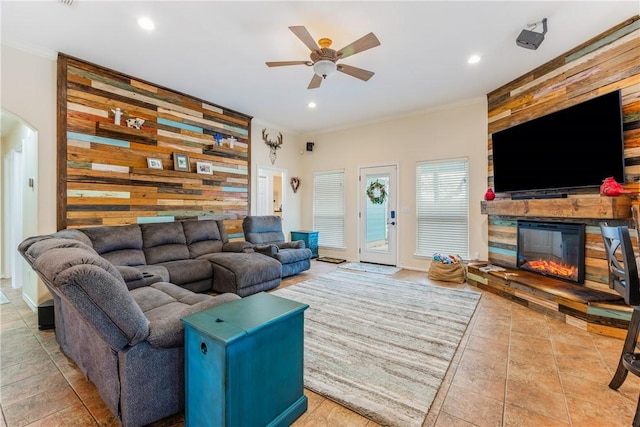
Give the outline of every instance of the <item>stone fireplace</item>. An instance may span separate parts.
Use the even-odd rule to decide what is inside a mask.
[[[568,223],[532,221],[517,221],[517,267],[534,273],[552,277],[575,283],[584,284],[585,271],[585,225]]]

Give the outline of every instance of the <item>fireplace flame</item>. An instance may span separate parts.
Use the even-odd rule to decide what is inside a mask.
[[[529,261],[527,264],[527,267],[536,270],[548,273],[553,274],[559,277],[565,277],[569,278],[575,275],[577,270],[575,266],[561,264],[553,261],[541,260],[537,260],[533,261]]]

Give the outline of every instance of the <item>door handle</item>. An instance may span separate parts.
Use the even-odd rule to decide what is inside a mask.
[[[396,222],[394,221],[387,223],[389,225],[396,225]]]

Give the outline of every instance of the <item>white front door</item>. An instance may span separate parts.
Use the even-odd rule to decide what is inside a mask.
[[[397,262],[397,230],[396,191],[396,165],[389,166],[369,167],[360,168],[360,183],[359,187],[360,195],[360,261],[395,266]]]

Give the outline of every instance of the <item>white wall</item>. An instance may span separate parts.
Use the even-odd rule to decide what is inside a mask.
[[[315,142],[314,152],[305,154],[305,173],[302,178],[310,187],[313,172],[340,169],[345,169],[346,213],[346,250],[319,249],[322,255],[358,261],[358,172],[360,167],[373,165],[398,164],[398,179],[400,191],[398,197],[398,266],[421,270],[428,270],[429,258],[415,256],[415,164],[420,161],[466,157],[469,161],[470,220],[469,241],[469,255],[473,258],[487,259],[487,216],[480,214],[480,203],[487,189],[487,112],[486,99],[482,98],[459,105],[410,115],[402,118],[374,123],[364,126],[322,134],[309,139]],[[303,193],[302,228],[312,229],[312,190]]]
[[[56,231],[56,145],[56,60],[36,55],[2,45],[1,50],[1,66],[2,108],[9,111],[25,121],[38,132],[37,170],[37,218],[25,218],[27,226],[38,234],[48,234]],[[42,283],[23,286],[23,298],[33,307],[51,297]],[[34,167],[33,160],[29,164]]]
[[[287,170],[284,185],[285,191],[282,196],[283,202],[283,229],[286,239],[290,239],[290,231],[301,229],[302,219],[301,215],[303,195],[307,193],[312,194],[311,181],[303,179],[298,191],[294,194],[289,182],[293,176],[301,177],[305,170],[304,162],[305,158],[304,147],[306,140],[299,135],[288,133],[278,127],[262,122],[258,119],[253,119],[251,127],[251,142],[252,146],[251,159],[251,189],[257,189],[258,166],[277,168]],[[275,140],[281,131],[283,135],[283,144],[277,151],[277,157],[273,166],[269,158],[270,150],[262,138],[262,129],[267,129],[268,139]],[[256,191],[251,191],[251,206],[250,213],[255,215],[257,206]]]

